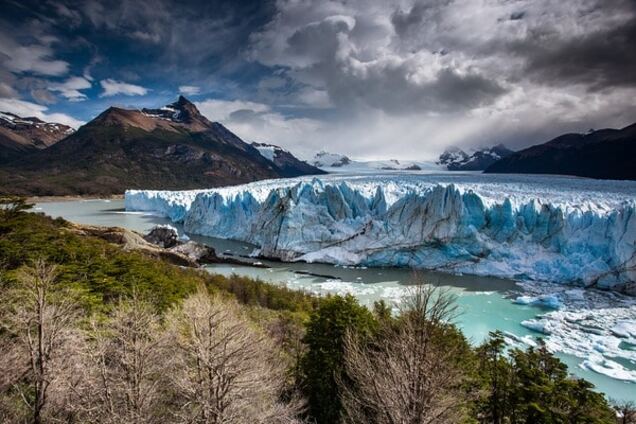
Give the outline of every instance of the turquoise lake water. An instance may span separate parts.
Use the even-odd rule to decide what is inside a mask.
[[[265,267],[219,264],[205,267],[211,272],[227,275],[236,274],[259,278],[269,283],[282,285],[319,294],[334,293],[351,293],[367,306],[380,299],[395,301],[408,294],[408,284],[413,278],[412,270],[389,268],[349,268],[322,264],[290,263],[260,261]],[[462,275],[452,275],[435,272],[419,272],[418,276],[428,282],[446,287],[458,296],[458,304],[461,313],[456,322],[472,343],[477,344],[484,340],[490,331],[500,330],[508,334],[511,340],[538,337],[542,335],[521,325],[522,321],[533,318],[550,310],[539,306],[514,304],[512,300],[524,292],[514,281],[502,279]],[[169,219],[146,214],[124,212],[123,200],[79,200],[73,201],[38,203],[35,210],[56,217],[62,217],[75,223],[108,226],[119,226],[144,233],[157,224],[170,224]],[[636,384],[614,379],[580,367],[581,362],[585,359],[563,354],[557,354],[570,368],[571,372],[590,381],[610,397],[625,400],[636,400]],[[204,237],[190,236],[196,240],[201,241],[228,255],[241,256],[250,254],[252,247],[241,243]],[[636,369],[636,363],[627,363],[629,369]],[[183,229],[176,226],[181,234]]]

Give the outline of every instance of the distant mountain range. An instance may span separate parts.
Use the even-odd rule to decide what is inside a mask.
[[[130,188],[177,190],[231,185],[263,179],[340,172],[365,173],[385,170],[408,171],[475,171],[484,170],[489,173],[524,173],[561,174],[606,179],[636,179],[636,124],[620,129],[606,129],[580,134],[565,134],[545,143],[515,152],[502,145],[466,152],[456,147],[447,149],[436,162],[391,160],[357,161],[344,155],[320,151],[307,163],[296,158],[288,151],[276,145],[264,143],[246,143],[218,122],[211,122],[199,112],[194,104],[181,96],[176,102],[157,109],[134,110],[111,107],[76,131],[66,125],[45,122],[35,117],[23,117],[7,112],[0,112],[0,193],[28,195],[105,195],[121,193]]]
[[[3,124],[1,152],[8,152],[0,165],[0,193],[32,195],[101,195],[121,193],[130,188],[159,189],[195,189],[243,183],[260,179],[324,173],[318,169],[300,161],[287,152],[275,154],[272,161],[255,147],[245,142],[218,122],[211,122],[198,111],[195,105],[182,96],[178,101],[158,109],[131,110],[111,107],[75,132],[58,124],[48,124],[7,114],[5,121],[13,119],[13,123]],[[48,138],[42,136],[57,125],[59,132]],[[22,121],[33,122],[34,129],[21,129],[27,124]],[[24,150],[14,146],[27,146]]]
[[[444,166],[447,170],[454,171],[483,171],[497,161],[508,156],[514,152],[506,147],[502,143],[495,146],[483,148],[468,153],[457,147],[451,147],[445,150],[443,154],[438,158],[437,164]]]
[[[74,132],[72,128],[62,124],[45,122],[35,117],[23,117],[7,112],[0,112],[0,161],[4,161],[19,157],[27,153],[47,148]]]
[[[407,161],[394,159],[384,160],[373,160],[367,161],[353,160],[344,155],[340,154],[321,151],[308,161],[312,165],[328,172],[371,172],[383,170],[390,171],[394,170],[399,171],[417,171],[426,170],[431,171],[442,170],[441,167],[431,162],[421,161]]]
[[[543,174],[559,174],[604,179],[623,179],[636,180],[636,123],[619,130],[613,129],[592,130],[585,134],[565,134],[543,144],[533,146],[510,155],[496,162],[486,169],[486,173],[520,173]]]

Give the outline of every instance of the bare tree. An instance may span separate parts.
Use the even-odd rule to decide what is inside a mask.
[[[611,402],[613,407],[617,414],[617,424],[636,424],[636,403],[629,401],[624,401],[612,400]]]
[[[58,287],[56,267],[38,259],[33,266],[23,269],[18,275],[19,286],[9,293],[9,302],[5,307],[2,323],[5,331],[2,340],[2,364],[4,371],[0,383],[0,390],[5,391],[10,388],[15,390],[31,415],[30,421],[37,424],[42,422],[46,413],[53,414],[54,406],[61,408],[65,398],[64,387],[75,357],[78,335],[74,329],[78,314],[77,303],[70,291]]]
[[[464,348],[457,338],[456,330],[447,323],[457,315],[453,296],[445,291],[427,286],[420,282],[413,290],[401,310],[401,314],[396,323],[385,327],[374,341],[363,340],[351,333],[345,338],[345,362],[346,374],[339,382],[343,395],[344,421],[352,423],[401,424],[454,423],[461,421],[466,394],[461,389],[465,374],[455,361]]]
[[[302,405],[296,399],[284,403],[280,398],[285,386],[284,368],[280,357],[266,338],[241,315],[236,304],[213,297],[202,291],[185,300],[181,307],[173,311],[167,319],[172,325],[172,339],[177,346],[172,377],[172,383],[180,399],[181,407],[176,417],[178,422],[214,424],[227,423],[294,423]]]
[[[289,390],[293,391],[300,386],[302,379],[301,359],[306,351],[307,347],[303,342],[303,337],[305,334],[305,329],[302,323],[287,315],[282,315],[271,321],[267,326],[267,333],[271,338],[272,342],[285,354],[287,371],[287,379],[291,382]]]
[[[150,305],[134,295],[133,298],[121,302],[113,312],[111,317],[104,323],[93,321],[88,335],[89,341],[83,355],[83,373],[73,388],[75,394],[73,407],[85,421],[100,423],[131,423],[140,424],[160,421],[161,415],[166,398],[163,388],[169,361],[163,331],[158,317]]]

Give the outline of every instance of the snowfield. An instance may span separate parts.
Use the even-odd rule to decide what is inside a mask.
[[[405,266],[520,279],[612,287],[636,281],[636,182],[595,180],[552,176],[389,173],[378,175],[334,175],[265,181],[225,188],[180,192],[132,190],[125,192],[126,210],[156,213],[184,223],[186,232],[247,242],[257,246],[256,254],[285,261],[301,261],[370,266]]]

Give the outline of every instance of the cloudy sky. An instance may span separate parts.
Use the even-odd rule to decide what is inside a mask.
[[[246,140],[276,143],[306,157],[322,149],[362,158],[432,159],[448,145],[472,147],[503,142],[514,149],[535,144],[567,131],[582,132],[590,128],[626,126],[636,121],[636,0],[236,0],[218,1],[116,0],[112,1],[26,0],[0,0],[0,109],[79,126],[110,106],[144,107],[168,104],[180,93],[194,101],[208,118],[223,123]]]

